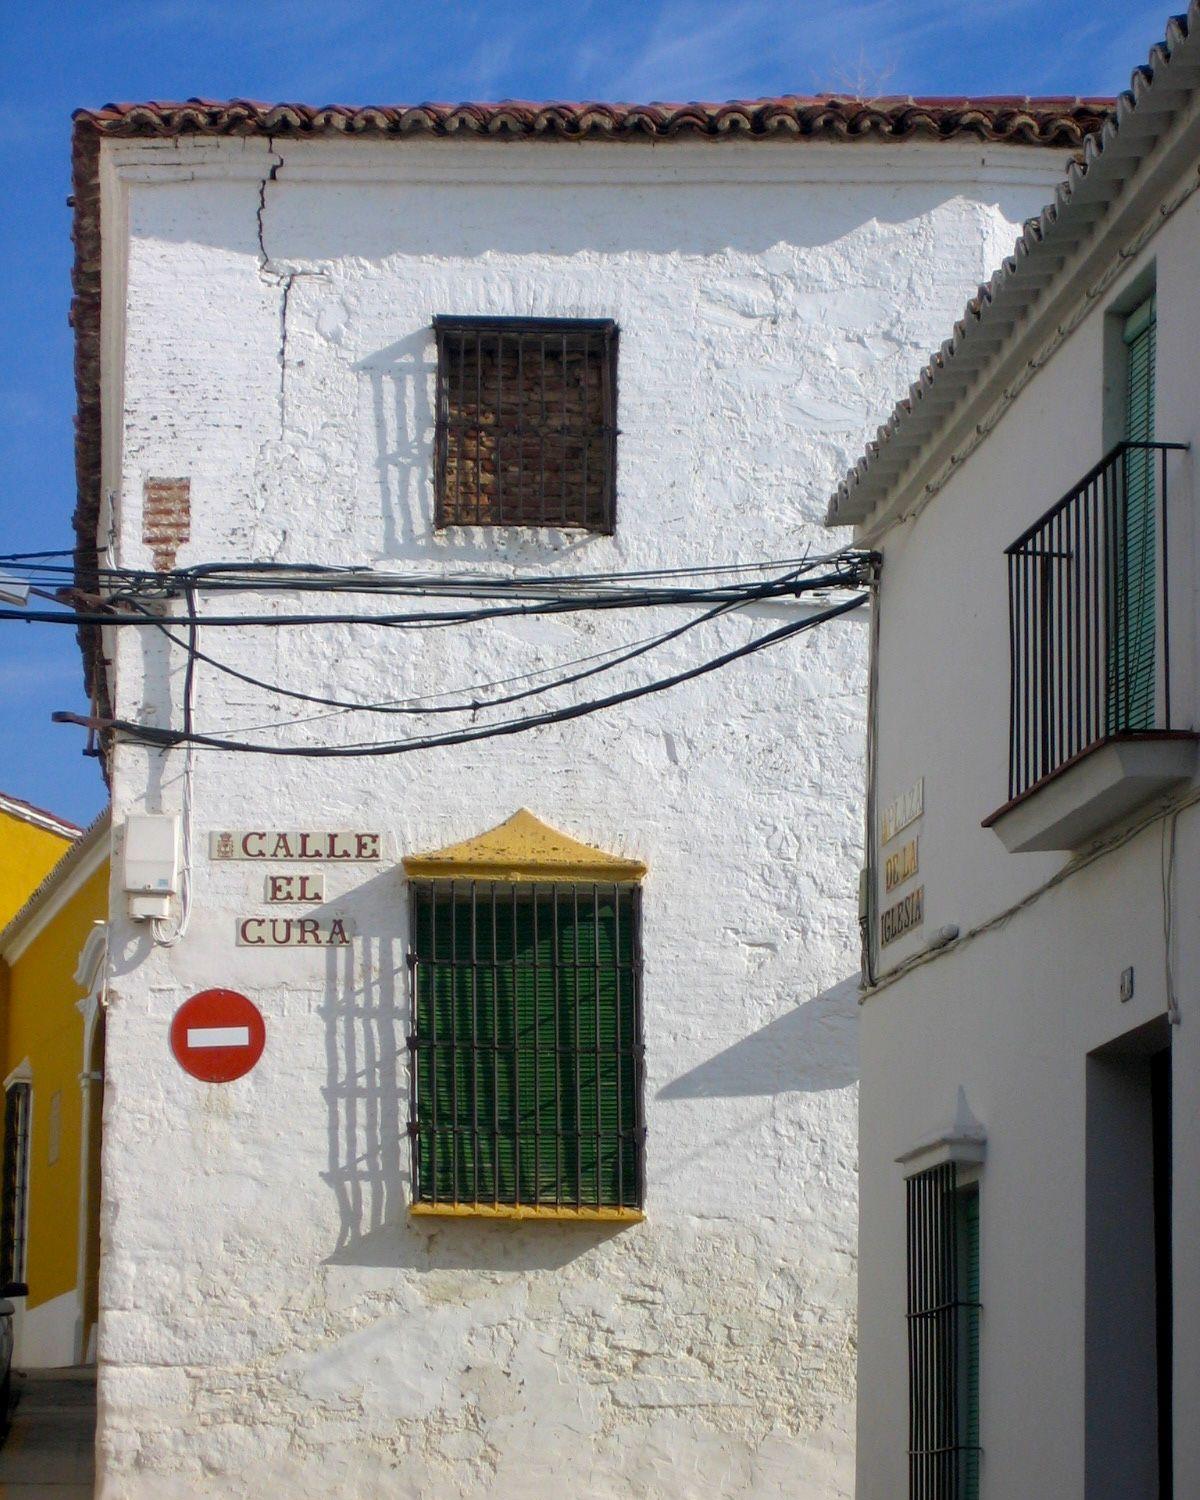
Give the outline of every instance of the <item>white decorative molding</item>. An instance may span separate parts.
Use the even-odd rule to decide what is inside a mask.
[[[968,1106],[964,1088],[959,1085],[954,1113],[950,1121],[936,1128],[913,1147],[897,1156],[895,1160],[902,1167],[904,1178],[912,1177],[950,1161],[959,1166],[977,1168],[985,1161],[987,1137],[985,1128],[975,1117]]]

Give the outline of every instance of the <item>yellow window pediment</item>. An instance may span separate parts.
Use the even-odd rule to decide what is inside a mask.
[[[408,876],[416,878],[458,878],[512,882],[569,881],[625,883],[642,881],[648,867],[641,861],[613,855],[577,840],[547,824],[524,807],[502,823],[474,837],[439,850],[405,857],[402,864]]]

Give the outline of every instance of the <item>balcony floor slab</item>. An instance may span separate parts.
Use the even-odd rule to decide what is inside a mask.
[[[1091,844],[1134,811],[1196,775],[1200,735],[1189,731],[1149,731],[1110,737],[1095,744],[984,819],[983,826],[992,828],[1009,852],[1077,851]]]

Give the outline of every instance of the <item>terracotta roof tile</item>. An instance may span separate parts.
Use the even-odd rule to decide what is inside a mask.
[[[838,95],[792,95],[749,100],[633,103],[505,101],[362,106],[273,103],[245,100],[117,103],[75,113],[76,127],[103,136],[251,135],[298,136],[329,134],[405,137],[411,135],[570,139],[628,139],[690,136],[764,138],[781,137],[846,139],[870,135],[899,141],[919,135],[942,140],[966,135],[990,141],[1077,147],[1099,127],[1112,105],[1111,99],[1025,96],[945,97],[891,96],[869,99]]]

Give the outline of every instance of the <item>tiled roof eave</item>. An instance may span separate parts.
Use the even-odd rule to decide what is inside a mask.
[[[633,103],[504,100],[484,103],[349,106],[262,102],[242,99],[114,104],[74,113],[75,128],[104,138],[251,135],[290,137],[342,135],[402,138],[417,135],[489,139],[624,140],[700,137],[714,138],[953,139],[964,137],[1007,143],[1079,148],[1106,118],[1112,100],[1093,98],[1035,98],[1022,96],[946,97],[891,96],[868,99],[839,95],[790,95],[749,100]]]
[[[1148,63],[1134,72],[1129,90],[1121,95],[1111,118],[1086,142],[1081,158],[1070,165],[1053,201],[1024,227],[1013,250],[971,300],[949,337],[932,357],[830,499],[825,522],[832,526],[863,524],[896,493],[897,481],[918,469],[921,456],[956,417],[963,421],[972,392],[980,388],[980,374],[1000,360],[1055,263],[1069,257],[1127,186],[1141,159],[1136,147],[1143,139],[1149,152],[1161,134],[1164,122],[1200,85],[1200,0],[1190,0],[1187,14],[1171,19],[1164,41],[1152,49]]]

